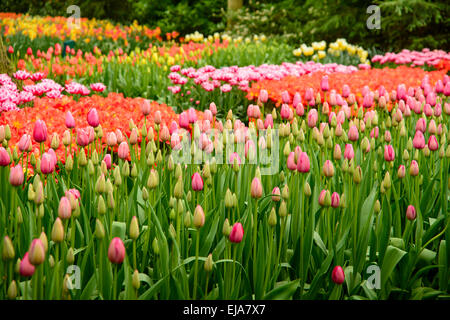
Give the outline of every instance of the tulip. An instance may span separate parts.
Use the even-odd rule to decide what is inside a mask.
[[[344,154],[344,158],[350,160],[354,158],[354,152],[352,144],[346,144]]]
[[[322,206],[329,207],[331,204],[331,196],[329,191],[324,189],[320,192],[318,201],[320,206]]]
[[[37,120],[34,127],[33,132],[33,138],[36,142],[41,143],[46,141],[47,139],[47,128],[45,122],[41,120]]]
[[[64,240],[64,229],[63,224],[60,218],[58,217],[57,217],[54,223],[52,230],[51,238],[53,242],[60,243]]]
[[[18,146],[18,147],[21,152],[25,152],[29,150],[31,146],[31,136],[27,134],[24,134],[19,141]]]
[[[345,274],[344,271],[341,266],[335,266],[332,272],[332,281],[337,284],[340,285],[344,282],[345,278]]]
[[[234,224],[231,230],[229,237],[230,242],[235,243],[239,243],[242,241],[244,233],[244,230],[242,224],[238,222]]]
[[[402,179],[403,178],[405,177],[405,167],[404,165],[400,165],[398,169],[398,178]]]
[[[9,166],[11,161],[10,158],[8,151],[3,147],[0,147],[0,166]]]
[[[351,126],[348,132],[348,139],[351,141],[357,141],[359,139],[359,135],[357,127],[354,125],[352,126]]]
[[[203,226],[205,222],[205,215],[203,209],[200,205],[197,205],[194,211],[194,215],[193,222],[194,227],[198,229],[202,227],[204,227]]]
[[[65,121],[65,123],[66,127],[70,129],[75,127],[75,118],[74,120],[73,116],[69,110],[66,114]]]
[[[411,176],[417,176],[419,173],[419,168],[418,164],[416,160],[412,160],[410,167],[410,171],[409,172]]]
[[[340,203],[340,197],[338,193],[337,192],[333,192],[333,194],[331,196],[331,206],[334,208],[338,208]]]
[[[316,126],[318,119],[318,114],[316,109],[311,109],[308,113],[308,127],[312,128]]]
[[[330,160],[326,160],[323,166],[323,171],[322,171],[325,177],[333,177],[334,175],[334,168],[333,164]]]
[[[310,171],[310,161],[308,156],[306,152],[302,152],[298,158],[297,167],[297,169],[299,172],[306,173]]]
[[[392,145],[385,145],[384,152],[384,156],[385,160],[389,162],[394,161],[395,157],[395,153]]]
[[[126,141],[122,141],[124,142],[121,142],[118,148],[118,157],[123,160],[127,159],[130,153],[128,143]]]
[[[181,128],[185,128],[185,129],[189,128],[189,120],[187,112],[183,111],[179,116],[179,123],[178,123]]]
[[[150,100],[144,99],[143,103],[141,105],[141,111],[145,117],[146,116],[149,115],[151,111],[151,106],[149,102],[149,101]]]
[[[251,187],[251,194],[252,198],[258,199],[262,197],[263,188],[260,180],[258,177],[256,177],[252,180]]]
[[[40,167],[41,173],[46,174],[51,174],[55,169],[55,161],[53,157],[50,153],[47,152],[42,155]]]
[[[279,200],[280,202],[280,197],[281,193],[279,187],[275,187],[272,191],[272,201],[278,202]]]
[[[10,171],[9,181],[12,186],[19,186],[23,184],[24,178],[24,174],[21,164],[14,166]]]
[[[416,217],[416,210],[414,206],[410,205],[407,208],[406,212],[406,216],[408,220],[413,221]]]
[[[204,184],[203,180],[201,176],[198,172],[195,172],[192,176],[191,178],[192,188],[195,191],[199,191],[203,190]]]
[[[328,91],[330,88],[328,80],[328,76],[326,75],[322,77],[321,82],[321,90],[324,91]]]
[[[89,137],[88,132],[84,129],[77,129],[77,144],[82,147],[84,147],[88,145],[89,143]]]
[[[61,198],[60,201],[58,209],[58,214],[59,218],[63,219],[68,219],[71,217],[72,209],[69,199],[65,196]]]
[[[262,103],[266,103],[268,100],[268,93],[265,89],[261,89],[259,95],[259,99]]]
[[[111,162],[112,164],[111,156],[110,154],[106,154],[103,160],[105,162],[106,166],[106,167],[108,170],[111,169]]]
[[[28,257],[29,261],[32,265],[37,266],[43,263],[45,259],[45,248],[43,243],[41,239],[39,238],[33,240],[28,251],[29,255]]]
[[[108,259],[109,259],[111,263],[117,264],[121,264],[123,261],[125,257],[125,249],[124,245],[122,241],[119,237],[114,237],[116,238],[113,238],[109,246],[108,253]]]
[[[89,125],[95,128],[99,126],[100,122],[97,110],[95,109],[97,108],[93,108],[88,112],[87,117],[87,121]]]
[[[26,277],[30,277],[34,274],[35,270],[35,266],[29,262],[29,254],[30,253],[26,252],[23,258],[20,262],[20,275]]]
[[[425,139],[423,134],[422,131],[418,130],[416,132],[413,140],[413,144],[414,148],[419,149],[423,149],[425,146]]]
[[[435,135],[431,135],[429,138],[428,142],[428,146],[429,150],[434,151],[438,150],[439,146],[437,139]]]

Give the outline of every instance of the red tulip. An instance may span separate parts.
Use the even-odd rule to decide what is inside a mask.
[[[337,284],[340,285],[344,282],[345,278],[345,274],[341,266],[335,266],[332,272],[332,281]]]

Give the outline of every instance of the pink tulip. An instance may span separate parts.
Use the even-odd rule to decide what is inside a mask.
[[[348,98],[351,92],[350,91],[350,87],[346,84],[343,85],[342,93],[342,97],[347,98]]]
[[[328,80],[328,76],[326,75],[322,77],[321,82],[321,90],[325,92],[329,90],[330,88]]]
[[[438,150],[439,146],[437,139],[435,135],[431,135],[429,138],[428,142],[428,146],[429,150],[434,151]]]
[[[405,173],[406,173],[405,167],[404,165],[400,165],[398,169],[398,176],[399,178],[403,178],[405,177]]]
[[[23,258],[20,263],[20,275],[26,277],[30,277],[34,274],[35,270],[35,266],[30,263],[29,258],[29,254],[30,253],[26,252]]]
[[[357,141],[359,138],[359,133],[357,127],[354,125],[353,125],[349,128],[348,135],[348,139],[351,141]]]
[[[240,164],[241,166],[241,159],[238,153],[234,152],[230,155],[229,162],[229,164],[233,165],[234,163],[235,158],[236,160],[239,166]]]
[[[385,145],[384,152],[384,156],[385,160],[389,162],[394,161],[395,157],[395,152],[392,145]]]
[[[354,158],[354,152],[352,144],[346,144],[344,152],[344,158],[350,160]]]
[[[28,251],[29,255],[28,258],[29,261],[32,265],[37,266],[41,264],[45,261],[45,255],[46,251],[43,243],[41,239],[39,238],[38,238],[33,240]]]
[[[197,117],[195,109],[191,107],[191,108],[188,109],[188,119],[189,123],[193,123],[197,121]]]
[[[288,154],[287,164],[287,168],[292,171],[296,170],[297,168],[297,164],[295,162],[295,154],[294,152],[290,152],[289,156]]]
[[[183,111],[179,116],[179,126],[182,128],[188,129],[189,127],[189,120],[187,112]]]
[[[31,146],[31,136],[27,134],[24,134],[19,141],[18,146],[19,150],[22,152],[26,152]]]
[[[323,173],[325,177],[332,177],[334,174],[334,167],[331,161],[330,160],[326,160],[323,166]]]
[[[162,122],[161,113],[158,109],[154,114],[154,123],[159,125]]]
[[[128,158],[130,152],[129,149],[128,143],[125,141],[124,141],[119,145],[118,150],[118,156],[119,158],[124,160]]]
[[[340,203],[340,197],[338,193],[337,192],[333,192],[333,194],[331,196],[331,206],[334,208],[338,208]]]
[[[426,130],[426,119],[424,118],[419,118],[417,122],[416,123],[416,131],[421,131],[423,134]]]
[[[146,116],[149,115],[151,111],[151,106],[148,100],[146,99],[144,99],[143,103],[141,105],[141,111],[145,117]]]
[[[229,238],[230,242],[236,243],[240,243],[242,241],[244,234],[244,230],[242,224],[238,222],[234,224],[230,233]]]
[[[7,151],[4,147],[0,147],[0,166],[9,166],[10,162],[11,162],[10,159],[9,153]]]
[[[112,159],[111,161],[111,156],[110,154],[106,154],[104,158],[103,157],[103,162],[104,160],[108,170],[111,169],[111,165]]]
[[[280,202],[280,196],[281,194],[280,189],[279,187],[275,187],[272,191],[272,201],[278,202],[279,200]]]
[[[217,113],[217,108],[215,103],[213,102],[211,102],[209,108],[209,109],[213,115],[214,117]]]
[[[413,142],[413,144],[414,148],[419,149],[423,149],[425,146],[425,138],[422,132],[423,131],[417,130],[414,137]]]
[[[122,241],[119,237],[114,237],[116,238],[113,238],[109,246],[108,251],[108,259],[109,259],[111,263],[117,264],[121,264],[123,261],[125,257],[125,249],[124,245]]]
[[[272,115],[270,114],[269,113],[266,117],[265,121],[264,122],[264,126],[266,130],[269,126],[272,128],[274,128],[273,119]]]
[[[282,104],[280,114],[281,112],[281,117],[284,121],[285,120],[289,119],[290,115],[290,107],[286,104]]]
[[[262,193],[263,191],[261,181],[260,182],[259,178],[256,177],[252,180],[251,187],[251,194],[252,198],[258,199],[262,197]]]
[[[337,284],[340,285],[345,281],[345,275],[344,271],[341,266],[335,266],[332,272],[332,281]]]
[[[298,160],[297,165],[297,169],[299,172],[306,173],[310,171],[310,161],[308,156],[306,152],[302,152],[299,157]]]
[[[195,172],[192,176],[191,178],[192,188],[195,191],[199,191],[203,190],[204,183],[202,178],[198,172]]]
[[[69,111],[66,113],[65,122],[66,127],[70,129],[70,128],[74,128],[75,126],[75,120],[72,115],[70,111]]]
[[[24,175],[22,167],[20,164],[19,164],[11,168],[10,172],[9,181],[12,186],[19,186],[23,184],[24,179]]]
[[[58,210],[58,214],[59,218],[63,220],[68,219],[71,217],[72,207],[71,209],[71,204],[68,197],[65,196],[60,199]]]
[[[47,152],[42,155],[40,169],[43,174],[51,174],[55,169],[55,165],[53,156],[49,153]]]
[[[114,132],[110,132],[107,134],[106,141],[107,145],[110,147],[114,147],[117,143],[117,138],[115,133]]]
[[[259,95],[259,99],[262,103],[266,103],[268,100],[268,93],[265,89],[261,89]]]
[[[84,129],[79,128],[78,130],[77,128],[77,144],[82,147],[84,147],[88,145],[89,143],[89,136],[86,130]]]
[[[418,176],[419,172],[419,168],[418,164],[416,160],[412,160],[410,167],[410,171],[409,171],[411,176]]]
[[[281,94],[282,102],[285,104],[289,104],[291,99],[288,91],[283,91]]]
[[[296,92],[293,99],[293,107],[296,108],[298,108],[296,107],[300,105],[298,104],[302,104],[302,100],[301,96],[299,92]]]
[[[89,125],[95,128],[96,127],[100,124],[100,122],[98,114],[96,108],[93,108],[88,112],[87,117],[87,121]]]
[[[41,143],[46,141],[47,139],[47,128],[45,122],[41,120],[37,120],[34,127],[33,132],[33,138],[36,142]]]
[[[316,109],[311,109],[308,113],[308,127],[312,128],[316,126],[318,119],[318,113]]]
[[[408,220],[413,221],[416,217],[417,216],[415,207],[411,205],[410,204],[407,208],[406,212],[406,216]]]

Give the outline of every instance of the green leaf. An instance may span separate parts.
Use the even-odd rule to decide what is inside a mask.
[[[264,297],[265,300],[287,300],[291,298],[294,293],[297,289],[299,284],[299,280],[293,280],[295,281],[288,282],[278,286],[266,294]]]

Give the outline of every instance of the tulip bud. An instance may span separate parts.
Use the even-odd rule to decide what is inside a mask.
[[[74,254],[74,252],[72,247],[71,246],[68,250],[66,257],[66,262],[70,265],[72,265],[73,264],[75,259]]]
[[[142,189],[142,197],[144,201],[147,201],[149,197],[149,194],[147,188],[144,186]]]
[[[176,183],[174,189],[174,195],[177,199],[181,199],[183,195],[183,186],[181,178],[181,176]]]
[[[415,206],[409,205],[407,208],[406,215],[407,219],[411,221],[415,220],[416,216],[416,211],[414,207]]]
[[[252,198],[258,199],[262,197],[262,191],[263,193],[261,181],[256,177],[252,180],[251,187],[251,194]]]
[[[357,166],[354,171],[353,176],[353,181],[357,184],[359,184],[361,182],[362,178],[362,171],[360,166]]]
[[[194,215],[193,222],[194,227],[198,229],[202,227],[204,225],[205,219],[204,211],[200,205],[197,205],[197,206],[194,211]]]
[[[124,245],[122,241],[119,237],[116,237],[112,239],[108,249],[108,259],[109,259],[111,263],[117,264],[121,264],[123,261],[125,257],[125,249]]]
[[[128,161],[125,161],[122,166],[122,168],[121,173],[123,177],[129,177],[130,173],[130,170]]]
[[[129,229],[129,234],[131,239],[136,240],[139,236],[139,227],[138,220],[136,216],[132,216],[134,217],[131,220],[131,221]]]
[[[226,218],[224,222],[223,228],[222,230],[222,234],[226,237],[228,237],[230,235],[231,229],[229,222],[230,221]]]
[[[268,222],[269,226],[271,227],[275,227],[277,223],[277,219],[276,215],[275,208],[273,207],[269,215]]]
[[[227,189],[227,190],[225,194],[225,207],[228,208],[228,209],[233,207],[233,200],[232,191],[231,193],[230,189]]]
[[[32,265],[37,266],[43,263],[45,259],[45,249],[44,245],[41,240],[41,239],[37,238],[39,239],[34,239],[31,244],[28,252],[29,254],[29,261]]]
[[[3,239],[2,258],[5,261],[13,259],[15,256],[15,252],[13,244],[11,240],[8,236],[5,236]]]
[[[17,285],[15,280],[12,280],[8,288],[7,293],[8,299],[13,300],[17,297]]]
[[[303,191],[306,196],[309,197],[311,196],[312,192],[311,193],[311,188],[308,182],[306,181],[303,187]]]
[[[98,199],[97,207],[97,211],[99,215],[103,215],[106,214],[106,205],[104,199],[102,195],[100,195]]]
[[[61,243],[64,239],[64,228],[61,219],[58,217],[57,217],[53,225],[51,237],[52,241],[56,243]]]
[[[345,278],[345,274],[341,266],[335,266],[332,272],[332,281],[337,284],[340,285],[344,282]]]
[[[207,272],[211,272],[213,269],[213,261],[212,254],[210,253],[207,258],[204,265],[204,270]]]
[[[140,286],[139,271],[137,270],[136,269],[133,273],[132,278],[132,284],[134,289],[137,290],[141,287]]]
[[[287,204],[285,200],[282,200],[282,201],[279,208],[279,212],[278,212],[280,217],[283,218],[287,216]]]
[[[159,246],[157,238],[155,237],[152,243],[152,247],[155,254],[158,255],[159,255]]]
[[[104,227],[102,223],[99,219],[96,219],[95,234],[96,238],[101,239],[103,239],[105,235],[105,232]]]
[[[96,192],[101,194],[106,192],[106,184],[105,177],[102,173],[98,178],[96,182],[95,189]]]

